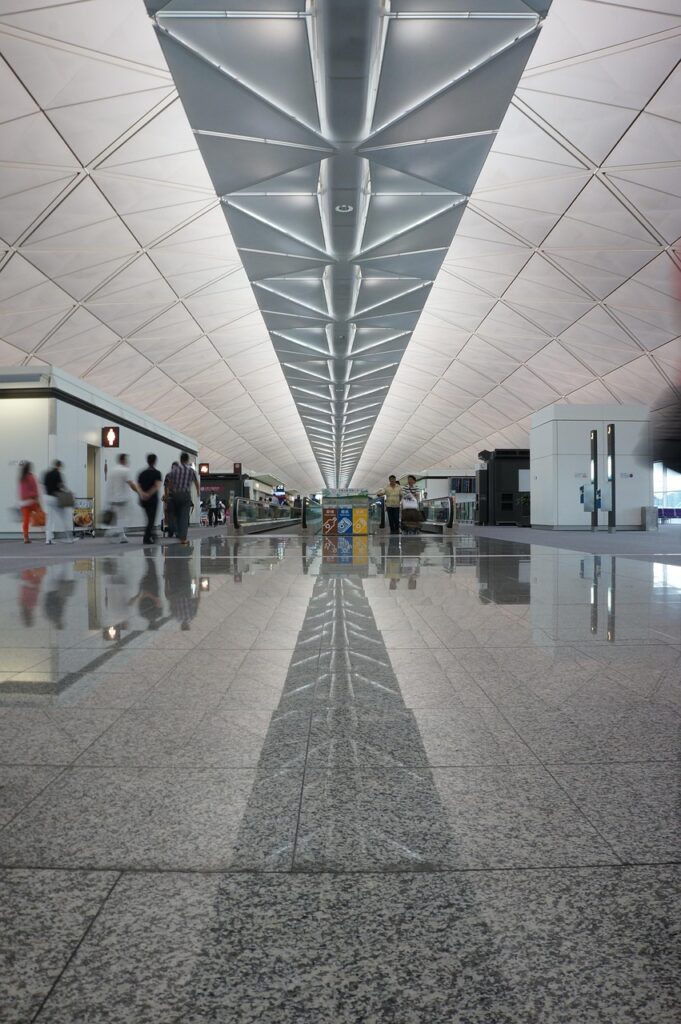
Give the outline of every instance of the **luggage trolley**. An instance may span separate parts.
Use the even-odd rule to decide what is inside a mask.
[[[95,503],[94,498],[74,498],[74,504],[72,512],[73,520],[73,531],[75,535],[82,537],[88,534],[94,537],[96,533],[95,526]]]

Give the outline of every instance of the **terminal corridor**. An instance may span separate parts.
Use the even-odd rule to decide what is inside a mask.
[[[679,1024],[679,974],[679,757],[681,726],[681,569],[675,561],[588,554],[461,533],[450,538],[202,537],[189,550],[167,545],[98,557],[96,544],[81,543],[77,557],[36,555],[0,575],[2,670],[0,681],[2,947],[5,952],[3,1018],[7,1022],[164,1024],[211,1021],[330,1024],[360,1021],[402,1024]]]

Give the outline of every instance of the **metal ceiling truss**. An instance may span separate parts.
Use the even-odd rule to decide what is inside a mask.
[[[328,486],[348,486],[533,46],[551,0],[302,0],[240,0],[239,10],[225,10],[225,0],[146,0],[168,63],[316,457]]]

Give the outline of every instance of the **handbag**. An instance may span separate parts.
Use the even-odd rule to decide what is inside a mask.
[[[114,520],[114,512],[112,508],[107,508],[102,512],[101,517],[101,521],[104,526],[109,526],[113,524]]]
[[[64,489],[57,492],[55,496],[56,497],[58,506],[62,508],[72,508],[74,504],[74,496],[71,491]]]
[[[30,524],[34,527],[38,528],[45,527],[46,523],[46,514],[40,506],[36,506],[31,513],[30,520]]]

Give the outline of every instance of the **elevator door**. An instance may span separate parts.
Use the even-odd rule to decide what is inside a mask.
[[[91,445],[87,445],[87,476],[86,481],[88,498],[94,498],[96,514],[98,516],[100,511],[99,506],[99,454],[100,450],[98,446]]]

